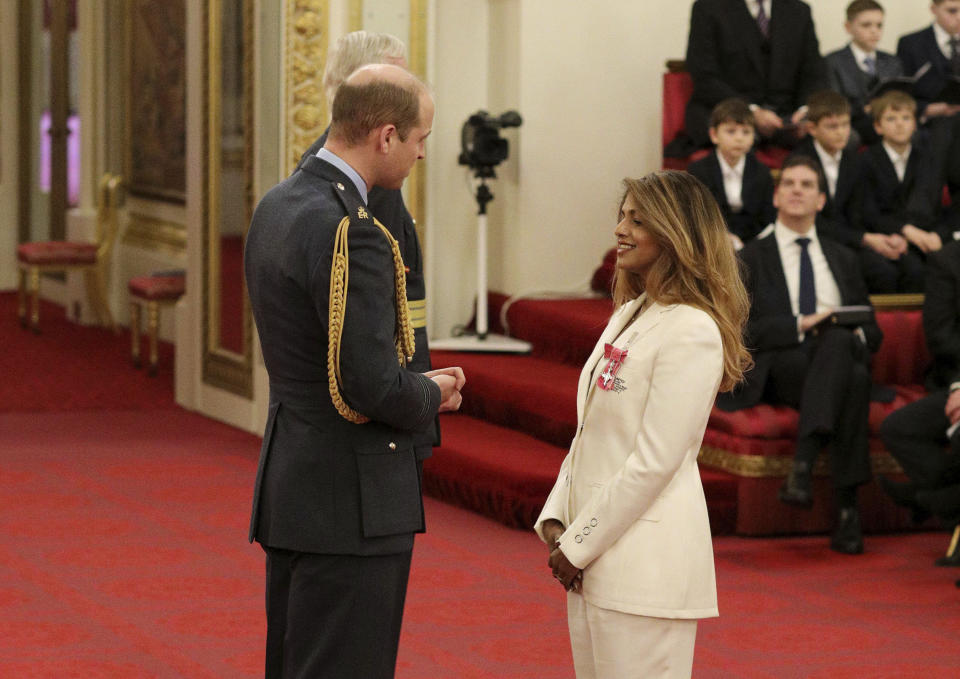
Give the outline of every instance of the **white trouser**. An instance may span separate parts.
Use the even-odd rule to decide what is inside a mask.
[[[692,671],[697,620],[656,618],[630,614],[597,607],[587,603],[581,594],[567,593],[568,620],[575,671],[577,679],[689,679]]]

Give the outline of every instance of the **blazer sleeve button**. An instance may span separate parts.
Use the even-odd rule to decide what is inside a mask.
[[[585,526],[582,530],[582,533],[585,535],[589,535],[591,531],[591,529],[589,526]]]
[[[590,526],[595,527],[597,526],[598,522],[596,518],[592,518],[590,521]]]
[[[577,544],[582,543],[583,539],[584,538],[580,535],[576,535],[574,539]]]

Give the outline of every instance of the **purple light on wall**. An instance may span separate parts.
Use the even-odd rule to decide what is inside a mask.
[[[68,203],[71,208],[79,204],[80,169],[80,119],[75,113],[68,117],[67,125],[69,132],[67,139],[67,181]],[[44,111],[40,118],[39,129],[40,134],[39,165],[39,187],[42,192],[49,193],[51,181],[51,146],[50,133],[51,116],[49,111]]]

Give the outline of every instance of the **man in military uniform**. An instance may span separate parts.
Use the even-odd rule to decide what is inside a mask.
[[[266,551],[267,623],[266,677],[393,677],[414,533],[425,529],[414,436],[430,429],[438,412],[458,409],[464,378],[458,367],[417,374],[406,366],[415,348],[405,289],[404,265],[395,238],[371,216],[366,197],[370,186],[398,190],[417,159],[424,157],[424,143],[431,129],[434,105],[425,85],[400,67],[381,64],[360,68],[337,90],[329,135],[322,149],[263,197],[253,216],[245,251],[245,274],[270,384],[270,406],[255,488],[250,534]]]
[[[426,291],[421,247],[413,218],[406,208],[401,191],[374,186],[369,189],[367,207],[374,218],[387,228],[398,243],[406,271],[406,291],[415,337],[415,352],[407,367],[415,372],[426,372],[432,369],[426,329]],[[331,110],[336,92],[345,79],[357,69],[368,64],[393,64],[407,69],[405,45],[400,39],[388,34],[358,30],[346,34],[337,40],[327,59],[323,79],[328,104]],[[432,454],[432,447],[440,444],[439,420],[435,420],[435,425],[428,431],[414,434],[415,453],[420,463]],[[315,155],[324,146],[329,132],[329,127],[302,156],[294,172],[299,170],[308,158]]]

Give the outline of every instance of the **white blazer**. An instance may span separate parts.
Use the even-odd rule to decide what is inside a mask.
[[[622,306],[613,315],[581,373],[578,391],[578,430],[534,529],[543,540],[542,523],[549,518],[560,520],[567,528],[559,540],[568,561],[583,570],[583,597],[595,606],[650,617],[695,619],[718,616],[712,544],[705,500],[696,458],[722,376],[722,344],[719,329],[709,314],[687,305],[652,305],[624,329],[644,300],[644,295]],[[596,380],[605,367],[604,344],[610,342],[620,349],[630,343],[627,356],[618,371],[616,389],[598,389]]]

